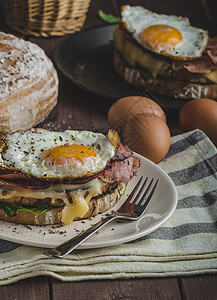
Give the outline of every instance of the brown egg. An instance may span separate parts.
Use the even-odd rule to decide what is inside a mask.
[[[157,103],[150,99],[145,97],[137,96],[131,96],[123,98],[122,98],[115,102],[110,108],[108,114],[108,121],[109,123],[112,127],[120,132],[122,132],[125,125],[127,124],[130,119],[139,114],[148,113],[152,113],[158,116],[164,120],[166,123],[166,118],[165,114],[163,110]]]
[[[179,115],[179,123],[181,128],[184,132],[189,131],[196,129],[200,129],[210,138],[213,143],[217,146],[217,102],[213,100],[204,98],[196,99],[187,102],[181,109]]]
[[[134,151],[142,155],[147,158],[156,163],[160,161],[164,158],[168,151],[170,146],[170,133],[169,129],[167,125],[162,118],[150,113],[142,114],[133,117],[128,124],[125,126],[123,134],[124,142]]]

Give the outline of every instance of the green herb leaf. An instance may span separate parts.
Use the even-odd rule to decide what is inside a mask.
[[[5,213],[6,214],[11,217],[14,216],[16,216],[17,212],[16,214],[17,210],[17,205],[12,203],[11,204],[1,203],[0,204],[0,209],[3,209]]]
[[[28,209],[24,207],[19,206],[18,210],[21,211],[25,211],[30,213],[37,214],[37,215],[42,214],[50,210],[51,208],[51,206],[47,205],[36,205],[34,208],[30,209]],[[42,210],[40,211],[36,211],[38,212],[34,211],[37,209],[38,210]]]
[[[22,211],[24,211],[35,214],[42,214],[52,209],[53,208],[49,205],[35,205],[35,207],[29,209],[18,204],[10,203],[4,203],[0,202],[0,209],[3,209],[5,213],[6,214],[10,217],[16,216],[17,214],[17,210]],[[42,210],[36,212],[35,210]]]
[[[118,17],[116,17],[110,14],[106,14],[101,10],[100,9],[98,13],[100,18],[104,21],[110,23],[116,23],[121,21],[122,20]]]
[[[125,186],[124,190],[123,195],[125,195],[127,186],[126,182],[125,185]]]
[[[114,189],[109,190],[111,191],[107,191],[100,195],[93,197],[94,199],[98,199],[104,197],[109,194],[112,194],[114,191]]]
[[[147,70],[141,69],[139,69],[140,73],[142,76],[144,80],[148,79],[153,77],[151,73]]]

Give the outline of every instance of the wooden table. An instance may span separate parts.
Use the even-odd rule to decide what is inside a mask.
[[[6,286],[0,286],[0,299],[44,299],[42,300],[51,299],[55,300],[60,299],[153,299],[217,299],[217,275],[203,275],[199,276],[160,278],[148,278],[121,280],[109,280],[103,281],[99,280],[80,282],[61,282],[50,277],[38,277],[20,281]],[[111,104],[111,101],[85,91],[75,86],[61,74],[59,73],[60,85],[58,105],[47,119],[40,125],[46,128],[50,126],[54,129],[63,130],[70,127],[78,130],[86,129],[104,132],[109,126],[107,119],[107,112]],[[193,20],[206,21],[217,21],[216,6],[215,0],[183,0],[178,1],[170,0],[138,1],[134,0],[130,1],[112,0],[113,1],[92,0],[84,26],[82,30],[104,24],[104,22],[98,18],[98,10],[102,9],[105,13],[118,14],[120,6],[124,4],[141,5],[149,9],[159,13],[172,14],[187,16]],[[40,45],[52,60],[54,49],[67,37],[38,38],[31,37],[30,40]],[[178,128],[177,113],[168,115],[168,122],[172,136],[182,131]],[[0,30],[8,32],[14,32],[5,25],[2,9],[0,9]]]

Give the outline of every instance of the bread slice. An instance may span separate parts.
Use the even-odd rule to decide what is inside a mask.
[[[10,217],[5,213],[3,209],[0,209],[0,220],[16,223],[24,224],[29,225],[44,225],[61,224],[62,211],[64,207],[64,205],[59,207],[54,207],[50,210],[42,214],[36,214],[30,213],[26,211],[17,211],[17,216]],[[90,200],[88,204],[89,208],[88,212],[81,218],[77,218],[74,220],[79,220],[88,218],[96,216],[97,214],[105,212],[112,207],[113,207],[123,194],[125,189],[125,183],[120,183],[113,191],[112,193],[109,193],[102,197],[95,197]],[[35,210],[35,212],[40,212],[39,210]]]
[[[217,99],[217,84],[198,84],[179,80],[162,77],[153,77],[145,79],[142,75],[139,69],[130,67],[117,50],[115,50],[114,57],[114,66],[116,71],[120,76],[123,79],[130,84],[147,92],[158,94],[178,99],[182,99],[189,100],[195,98],[204,98]]]
[[[49,225],[56,224],[60,223],[62,212],[63,207],[55,207],[50,210],[42,214],[36,214],[31,213],[24,211],[17,211],[17,215],[11,217],[6,214],[3,209],[0,209],[0,220],[27,225]],[[40,210],[35,210],[36,213],[40,213]]]

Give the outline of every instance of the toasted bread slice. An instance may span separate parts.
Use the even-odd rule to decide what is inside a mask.
[[[44,225],[61,224],[62,211],[64,207],[64,205],[59,207],[54,207],[50,210],[44,213],[40,214],[36,214],[25,211],[18,211],[16,216],[11,217],[6,214],[3,209],[0,209],[0,220],[8,221],[10,222],[31,225]],[[123,194],[125,189],[125,183],[120,183],[113,191],[112,193],[109,193],[102,197],[95,197],[90,200],[88,204],[89,208],[88,212],[81,218],[76,218],[75,220],[85,219],[91,217],[95,216],[100,213],[102,213],[113,207]],[[34,210],[36,213],[41,211]]]
[[[131,67],[126,62],[119,53],[119,52],[115,50],[114,57],[114,66],[116,71],[120,76],[122,78],[127,82],[132,85],[139,88],[151,93],[158,94],[178,99],[182,99],[189,100],[195,98],[206,98],[217,99],[217,84],[198,84],[179,80],[166,78],[162,77],[153,77],[145,79],[144,78],[139,70],[139,69]]]

